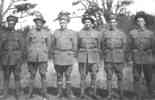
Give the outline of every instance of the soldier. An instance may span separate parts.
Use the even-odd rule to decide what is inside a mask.
[[[143,72],[144,73],[144,77],[146,82],[146,86],[148,90],[148,94],[151,94],[152,92],[151,88],[152,74],[152,68],[151,64],[152,58],[152,51],[153,47],[154,39],[155,38],[153,32],[152,32],[146,28],[146,25],[148,25],[147,18],[146,20],[146,15],[142,14],[139,14],[135,16],[135,21],[137,24],[137,28],[130,31],[130,34],[132,43],[131,47],[133,59],[133,67],[134,81],[135,89],[140,88],[138,89],[142,88],[140,87],[142,83],[141,81],[142,79],[141,73]],[[142,100],[142,95],[140,90],[138,92],[137,90],[137,100]]]
[[[59,20],[60,29],[55,30],[53,38],[53,42],[54,54],[53,58],[54,60],[54,66],[57,73],[57,84],[58,92],[57,97],[63,98],[63,94],[62,89],[64,84],[63,83],[63,78],[64,80],[63,74],[65,74],[66,84],[67,92],[66,92],[68,97],[70,98],[74,98],[74,96],[72,92],[71,85],[71,75],[73,64],[75,63],[75,59],[77,48],[77,39],[76,32],[73,31],[67,28],[67,25],[70,21],[69,13],[63,11],[59,13],[58,16],[57,20]]]
[[[91,88],[93,91],[94,96],[96,96],[96,75],[98,71],[98,66],[100,59],[100,49],[99,51],[100,47],[100,33],[93,29],[94,21],[95,20],[91,17],[87,15],[84,15],[82,19],[82,23],[84,24],[84,28],[79,32],[78,37],[78,55],[79,69],[81,80],[81,98],[85,98],[86,96],[84,90],[85,92],[86,84],[86,77],[88,74],[88,72],[90,72],[91,78]]]
[[[122,84],[123,72],[122,72],[125,65],[126,60],[127,56],[127,35],[123,32],[117,28],[116,16],[113,13],[110,17],[110,19],[109,30],[105,31],[103,34],[102,44],[103,54],[104,62],[105,68],[104,66],[107,76],[107,88],[109,93],[108,94],[108,100],[112,100],[112,92],[113,94],[112,87],[112,79],[113,73],[116,73],[118,81],[117,82],[118,88],[120,92],[119,94],[119,98],[122,100],[123,100],[123,93]]]
[[[49,55],[50,43],[50,39],[51,35],[49,31],[45,27],[44,29],[44,25],[46,22],[43,17],[42,15],[38,15],[37,18],[36,18],[33,20],[36,26],[36,27],[32,29],[28,32],[27,41],[27,55],[28,67],[30,74],[30,82],[29,89],[28,98],[32,98],[33,94],[34,82],[37,71],[38,70],[41,77],[41,91],[43,98],[48,99],[47,91],[46,86],[46,75],[48,64]]]
[[[25,45],[23,41],[24,41],[23,34],[21,32],[17,32],[15,29],[15,26],[18,21],[18,18],[15,16],[11,15],[7,17],[7,21],[8,25],[7,29],[3,32],[5,32],[5,34],[3,33],[1,34],[2,38],[0,47],[1,49],[1,59],[2,65],[4,76],[4,97],[5,99],[8,95],[9,81],[9,79],[12,71],[15,79],[15,81],[16,92],[15,96],[17,100],[19,100],[20,94],[21,96],[21,91],[20,76],[21,66],[23,62],[24,54],[24,45]]]

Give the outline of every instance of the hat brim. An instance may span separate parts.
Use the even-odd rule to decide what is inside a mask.
[[[66,20],[68,22],[70,22],[70,18],[63,18],[59,17],[55,19],[55,21]]]
[[[17,24],[18,20],[18,17],[12,16],[13,15],[7,17],[7,22],[12,21],[16,22]]]
[[[34,23],[35,22],[39,21],[37,20],[44,22],[42,23],[46,23],[46,21],[42,19],[38,18],[33,19]]]
[[[94,19],[90,18],[83,18],[82,21],[83,25],[85,22],[85,20],[90,20],[94,25],[95,20],[94,22]]]

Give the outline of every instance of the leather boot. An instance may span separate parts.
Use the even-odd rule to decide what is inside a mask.
[[[112,88],[112,80],[107,80],[107,89],[108,93],[107,100],[111,100],[112,98],[112,93],[113,95],[112,91],[113,93]]]
[[[34,86],[32,78],[30,81],[28,92],[27,99],[30,100],[28,99],[33,98],[33,90]]]
[[[9,85],[9,81],[10,80],[6,79],[5,78],[4,83],[3,95],[3,99],[6,99],[8,96]]]
[[[122,85],[122,80],[118,80],[118,83],[119,95],[120,100],[123,100],[124,95],[123,86],[122,88],[123,83]]]
[[[96,74],[97,73],[91,75],[91,84],[92,94],[93,96],[97,96],[96,93]]]
[[[19,80],[16,80],[15,83],[16,87],[16,91],[15,96],[16,100],[19,100],[21,95],[21,85]]]
[[[41,81],[42,85],[42,89],[41,87],[42,91],[41,89],[42,92],[43,100],[49,100],[49,97],[47,93],[46,82],[46,80],[44,79],[41,80],[42,82]]]
[[[58,92],[57,93],[57,97],[63,97],[63,90],[62,83],[58,83],[57,88]]]
[[[70,98],[75,98],[75,97],[72,91],[71,83],[69,82],[67,82],[66,85],[67,92],[67,96]]]

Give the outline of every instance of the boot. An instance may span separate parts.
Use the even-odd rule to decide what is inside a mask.
[[[81,80],[80,88],[81,86],[80,94],[80,98],[84,98],[85,96],[85,80]]]
[[[29,86],[28,95],[27,96],[27,100],[30,100],[28,99],[33,98],[33,88],[34,88],[33,84],[33,80],[31,80]]]
[[[8,89],[7,89],[3,91],[3,99],[5,99],[9,96],[8,93]]]
[[[16,94],[15,96],[16,100],[20,100],[20,95]]]
[[[118,83],[119,95],[120,100],[123,100],[124,96],[124,92],[122,86],[122,81],[120,80],[118,80]]]
[[[58,85],[57,90],[58,88],[57,97],[59,98],[63,97],[63,89],[62,84],[58,84],[57,87]]]
[[[66,83],[67,93],[67,97],[71,98],[75,98],[74,93],[73,95],[71,84],[70,83]]]
[[[21,86],[20,79],[16,77],[15,80],[16,92],[15,94],[16,100],[20,100],[19,99],[21,95]]]
[[[8,88],[9,84],[9,80],[7,79],[8,80],[4,80],[4,84],[3,95],[3,99],[6,99],[9,95],[8,94],[9,86]]]
[[[92,91],[91,95],[95,96],[96,97],[97,97],[96,92],[96,74],[92,74],[91,77],[91,87]]]
[[[20,100],[21,94],[21,92],[19,88],[17,88],[16,91],[15,96],[16,100]]]
[[[111,80],[107,80],[107,89],[108,93],[107,100],[112,100],[113,91],[112,90],[112,81]]]
[[[45,79],[40,80],[42,81],[42,92],[43,100],[49,100],[49,96],[48,96],[46,87],[46,83]]]
[[[148,98],[152,97],[153,93],[152,88],[150,83],[148,83],[146,84],[147,90],[147,96]]]

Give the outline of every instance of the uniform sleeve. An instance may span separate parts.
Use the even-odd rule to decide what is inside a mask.
[[[1,32],[0,30],[0,55],[1,55],[3,48],[3,44],[5,39],[5,35],[2,30]]]
[[[74,34],[73,37],[72,41],[73,39],[73,50],[75,54],[75,57],[77,57],[78,47],[78,36],[77,32],[72,33]]]
[[[73,49],[76,53],[77,51],[78,45],[77,47],[78,43],[78,41],[77,32],[73,32],[73,40],[72,38],[73,42]]]
[[[127,56],[125,57],[127,57],[127,61],[132,61],[133,60],[132,57],[132,52],[134,41],[133,43],[134,40],[132,36],[132,32],[134,31],[132,31],[128,33],[127,36],[127,41],[126,46],[127,44],[126,51]]]
[[[51,55],[52,45],[51,46],[52,42],[52,35],[50,31],[48,31],[47,37],[47,41],[48,53],[49,59],[51,59]]]
[[[22,58],[24,62],[26,58],[26,39],[24,37],[24,33],[20,33],[22,32],[18,33],[19,38],[20,42],[19,41],[20,45],[21,48],[20,48],[22,52]]]
[[[155,54],[155,33],[152,32],[151,37],[151,45],[153,54]]]
[[[101,48],[102,52],[104,52],[106,47],[105,39],[105,35],[106,31],[105,30],[102,34],[101,39]]]
[[[26,38],[26,42],[27,46],[28,47],[32,41],[31,35],[32,35],[31,31],[32,33],[31,29],[27,34]]]
[[[81,30],[80,32],[77,32],[77,42],[78,40],[77,45],[77,52],[78,52],[81,46],[80,47],[81,43],[80,34]]]
[[[105,52],[106,46],[106,40],[105,35],[107,31],[103,31],[101,37],[100,36],[101,40],[101,49],[100,47],[101,51],[101,59],[104,59]]]
[[[52,35],[51,33],[51,44],[50,42],[51,47],[49,53],[50,51],[50,58],[53,58],[54,56],[54,51],[56,47],[56,37],[55,36],[56,32],[55,31]]]

